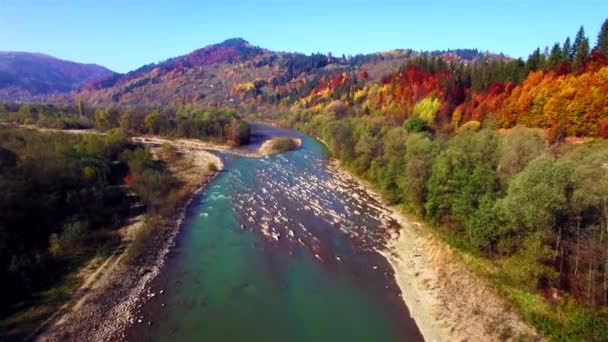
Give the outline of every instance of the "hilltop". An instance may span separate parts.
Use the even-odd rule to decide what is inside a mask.
[[[423,54],[435,55],[447,61],[474,62],[487,58],[506,58],[503,56],[481,53],[476,50],[462,50],[422,53],[409,50],[398,50],[364,55],[335,57],[330,54],[318,54],[306,55],[301,53],[272,51],[255,46],[240,38],[233,38],[218,44],[211,45],[194,51],[186,55],[173,58],[159,63],[146,65],[115,79],[113,83],[98,84],[91,89],[84,89],[74,97],[95,105],[106,105],[110,104],[159,106],[164,105],[212,105],[216,106],[229,105],[267,103],[275,104],[287,98],[294,99],[306,95],[331,74],[367,70],[371,80],[376,80],[402,67],[406,61]]]

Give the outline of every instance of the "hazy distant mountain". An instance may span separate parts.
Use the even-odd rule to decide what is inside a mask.
[[[43,54],[37,53],[15,52],[0,52],[0,100],[28,100],[37,96],[69,92],[81,88],[89,83],[114,76],[114,72],[101,66],[93,64],[84,64],[62,60]]]

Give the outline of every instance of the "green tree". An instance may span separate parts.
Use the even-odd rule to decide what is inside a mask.
[[[541,53],[540,48],[537,48],[529,57],[526,63],[526,65],[529,71],[536,71],[543,68],[544,57]]]
[[[572,49],[571,41],[570,37],[567,37],[563,45],[562,52],[564,56],[565,59],[573,60]]]
[[[407,132],[411,133],[415,133],[422,132],[428,129],[428,125],[426,121],[421,118],[417,116],[413,116],[415,117],[410,118],[404,122],[404,128]]]
[[[152,111],[144,120],[144,124],[148,133],[151,134],[160,134],[164,130],[165,126],[165,117],[157,111]]]
[[[555,43],[551,50],[550,55],[548,61],[548,67],[550,68],[554,68],[561,64],[564,59],[564,55],[562,49],[559,44],[560,43]]]
[[[581,26],[578,31],[573,42],[571,51],[570,52],[570,59],[574,61],[574,59],[578,53],[579,48],[582,43],[586,38],[587,40],[585,33],[584,28],[585,27]]]
[[[512,231],[539,232],[547,233],[561,224],[560,219],[567,212],[569,199],[573,188],[572,174],[574,169],[571,163],[556,160],[547,156],[542,156],[531,162],[526,169],[512,180],[509,186],[506,197],[500,202],[507,219],[507,225]]]
[[[397,182],[403,198],[404,204],[418,214],[424,215],[424,204],[426,200],[427,189],[426,185],[431,173],[431,168],[436,157],[441,148],[441,139],[432,140],[425,134],[419,133],[409,135],[406,140],[405,157],[405,167],[398,177]]]
[[[599,33],[597,43],[595,49],[607,55],[608,55],[608,19],[606,19],[602,25]]]
[[[579,69],[583,67],[589,55],[589,42],[588,38],[583,38],[577,48],[576,53],[574,60],[573,65],[575,69]]]
[[[456,223],[466,229],[468,242],[473,243],[475,227],[470,224],[469,220],[480,207],[481,201],[485,196],[485,201],[493,200],[497,196],[499,188],[496,170],[498,145],[499,139],[497,133],[491,130],[485,129],[478,132],[458,135],[448,142],[447,148],[439,154],[432,168],[432,172],[427,185],[428,193],[425,207],[427,215],[432,221],[437,222],[448,220]]]
[[[542,136],[535,130],[521,126],[516,126],[508,136],[504,137],[500,145],[498,163],[498,175],[504,185],[515,175],[524,170],[528,163],[535,159],[543,153],[546,147],[546,143]]]
[[[103,132],[110,129],[115,128],[119,126],[120,113],[117,108],[113,107],[109,107],[104,109],[97,109],[94,116],[95,118],[95,128]]]

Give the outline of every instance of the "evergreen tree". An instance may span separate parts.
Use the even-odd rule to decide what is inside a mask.
[[[551,50],[549,58],[548,63],[549,68],[554,68],[558,66],[564,59],[564,55],[562,49],[559,44],[560,43],[555,43]]]
[[[537,48],[529,57],[527,61],[526,65],[529,71],[536,71],[542,68],[543,64],[543,57],[541,53],[540,48]]]
[[[608,19],[606,19],[603,24],[599,32],[597,44],[595,49],[605,54],[608,54]]]
[[[578,45],[575,56],[574,61],[574,68],[577,69],[583,67],[589,55],[589,50],[590,50],[588,37],[581,40],[581,41]]]
[[[570,37],[567,37],[563,45],[562,51],[564,58],[571,59],[571,55],[572,49]]]
[[[585,39],[587,39],[585,35],[584,27],[582,25],[576,35],[576,36],[570,52],[570,60],[574,60],[580,46]]]

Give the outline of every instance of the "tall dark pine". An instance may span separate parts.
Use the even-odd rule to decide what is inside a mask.
[[[599,33],[598,38],[597,44],[595,49],[603,53],[608,55],[608,19],[606,19],[603,24]]]
[[[548,64],[549,68],[554,68],[561,64],[564,59],[564,55],[559,43],[555,43],[551,50],[548,61]]]
[[[526,65],[529,71],[536,71],[542,68],[543,66],[543,56],[541,53],[540,48],[537,48],[529,57],[527,61]]]
[[[574,60],[573,65],[575,69],[579,69],[583,67],[589,55],[590,46],[589,43],[589,39],[584,37],[578,45],[575,56]]]
[[[570,37],[567,37],[563,45],[562,51],[564,58],[571,59],[571,55],[572,49]]]
[[[574,59],[581,44],[586,38],[584,28],[582,25],[577,33],[577,34],[573,43],[572,48],[570,52],[570,59],[572,60]]]

